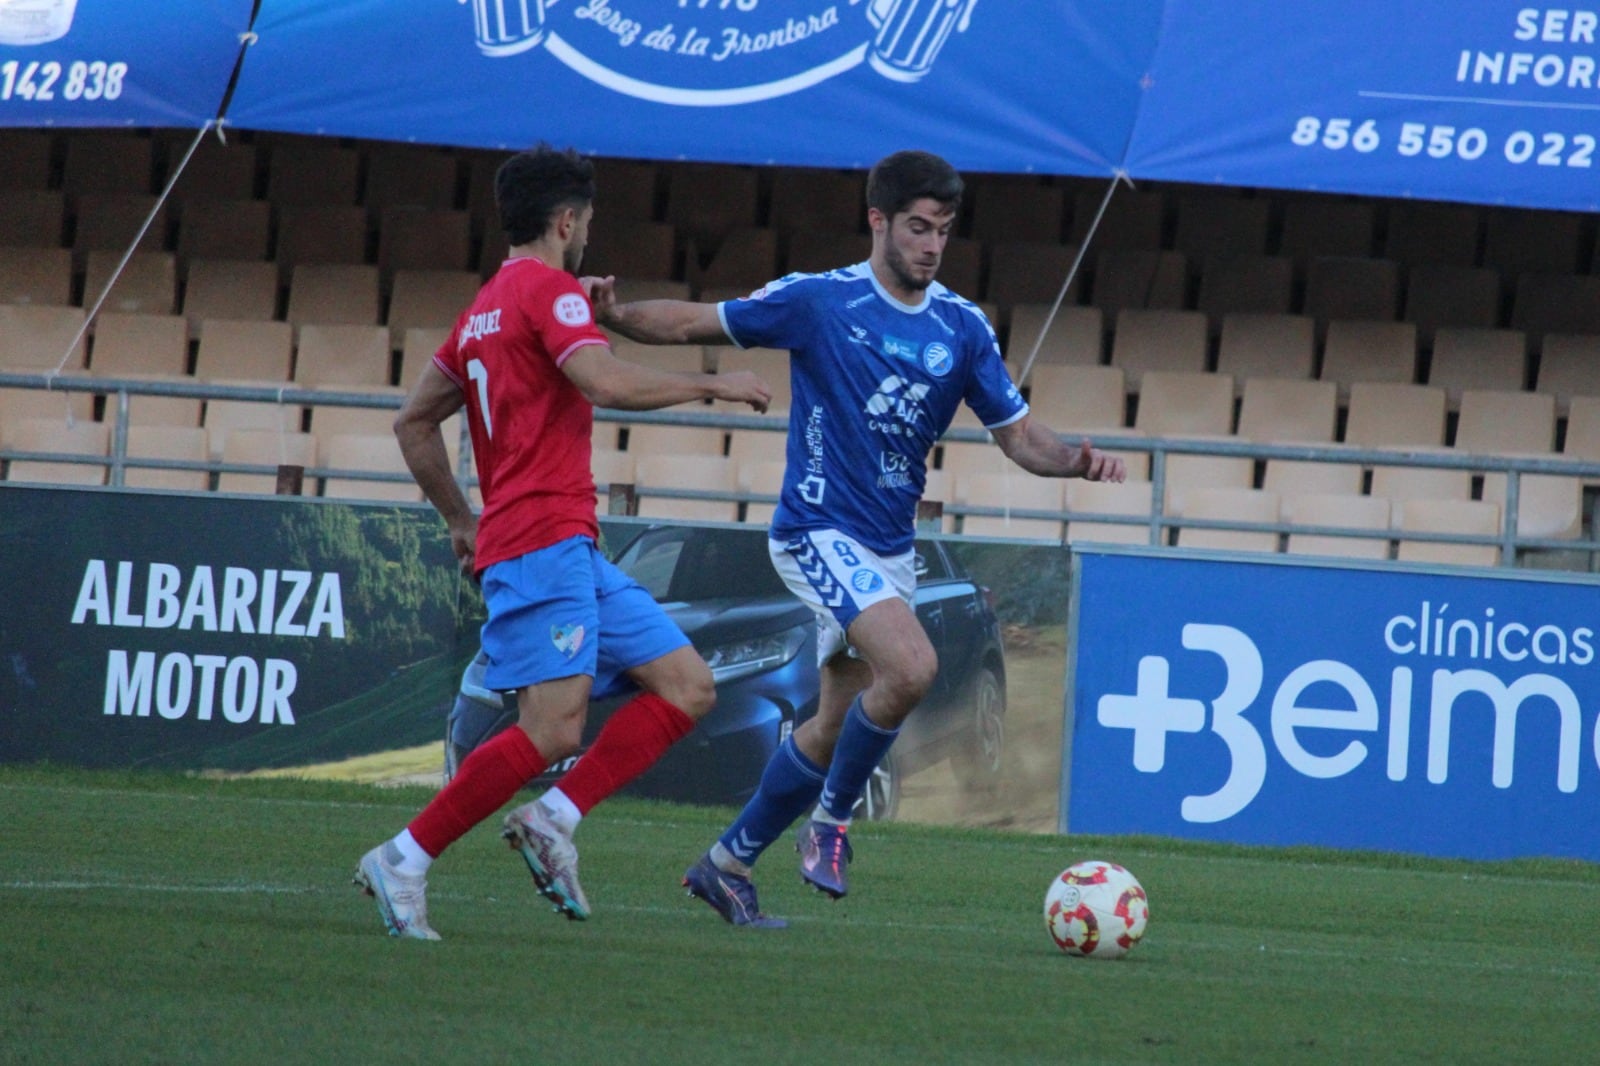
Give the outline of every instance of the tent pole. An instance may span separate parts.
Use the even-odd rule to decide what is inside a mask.
[[[1026,380],[1046,336],[1073,281],[1077,275],[1085,256],[1102,221],[1114,193],[1119,183],[1125,182],[1132,187],[1125,171],[1119,169],[1115,172],[1089,228],[1033,345],[1021,371],[1015,378],[1019,385]]]
[[[53,378],[58,376],[85,335],[138,246],[169,198],[176,184],[205,136],[215,125],[215,121],[207,121],[198,131],[178,166],[168,178],[162,192],[100,293],[86,314],[84,320],[55,367],[47,376]],[[68,408],[68,423],[73,423],[70,402]]]

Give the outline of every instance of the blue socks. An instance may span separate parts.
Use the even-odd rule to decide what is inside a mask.
[[[816,801],[826,776],[824,771],[798,749],[792,736],[784,741],[765,768],[756,791],[739,815],[717,842],[737,862],[747,867]]]
[[[886,730],[872,723],[862,708],[861,697],[857,696],[846,714],[820,800],[819,813],[825,813],[829,819],[840,824],[848,824],[855,806],[865,790],[873,772],[887,753],[898,734],[898,730]]]

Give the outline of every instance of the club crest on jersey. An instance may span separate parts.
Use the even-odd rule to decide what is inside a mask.
[[[948,346],[940,342],[932,342],[922,350],[922,362],[926,370],[936,377],[943,377],[948,374],[953,366],[953,353]]]
[[[576,293],[564,293],[556,298],[552,309],[555,319],[568,326],[580,326],[591,322],[591,313],[588,301]]]
[[[854,572],[851,579],[852,586],[860,593],[869,594],[877,591],[883,587],[883,579],[877,572],[870,569],[863,568]]]
[[[575,623],[564,626],[551,626],[551,638],[556,649],[570,659],[577,653],[583,643],[586,633],[585,628],[580,624]]]

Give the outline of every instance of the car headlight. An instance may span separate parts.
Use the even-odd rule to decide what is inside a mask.
[[[782,665],[793,659],[805,642],[809,626],[801,625],[774,634],[737,640],[715,646],[704,655],[711,669],[714,681],[718,683],[770,670]]]

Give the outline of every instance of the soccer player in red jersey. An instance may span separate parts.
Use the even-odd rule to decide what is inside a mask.
[[[593,165],[575,152],[542,145],[511,157],[496,174],[496,201],[511,251],[414,385],[394,423],[411,474],[444,519],[462,569],[480,580],[488,612],[481,636],[490,689],[516,692],[519,722],[472,752],[455,776],[400,834],[363,855],[354,880],[375,898],[390,935],[438,940],[425,915],[425,874],[432,860],[551,765],[578,750],[590,699],[636,688],[640,694],[617,710],[557,788],[507,814],[503,834],[521,854],[542,894],[571,920],[589,916],[571,837],[578,822],[593,806],[649,767],[713,707],[715,693],[709,668],[649,594],[599,555],[590,447],[594,406],[643,411],[708,398],[746,403],[765,412],[771,392],[755,374],[672,374],[615,358],[575,275],[585,249],[595,193]],[[476,518],[450,468],[440,425],[465,405],[484,503]]]

